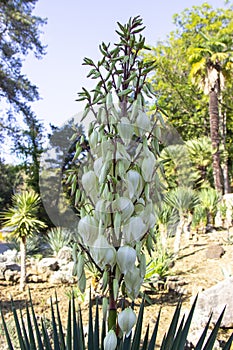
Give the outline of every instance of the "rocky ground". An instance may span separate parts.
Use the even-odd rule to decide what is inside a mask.
[[[171,268],[169,281],[166,289],[149,295],[151,299],[151,304],[146,306],[144,317],[144,327],[149,323],[153,326],[158,314],[159,309],[162,308],[158,343],[160,343],[162,336],[167,330],[173,313],[178,300],[181,296],[183,303],[183,311],[189,309],[195,295],[223,280],[233,274],[233,244],[229,244],[227,237],[227,232],[221,231],[215,231],[207,234],[199,235],[197,240],[191,240],[188,242],[182,242],[180,254],[173,267]],[[61,313],[64,323],[66,318],[68,302],[71,291],[77,285],[59,284],[53,285],[49,282],[37,283],[30,282],[29,285],[35,309],[37,315],[42,316],[50,317],[50,297],[54,297],[55,291],[57,294]],[[2,311],[14,337],[14,330],[11,311],[11,297],[13,298],[17,309],[21,308],[25,313],[25,304],[28,299],[28,291],[20,292],[18,284],[1,280],[0,283],[0,295]],[[87,297],[84,301],[80,299],[83,312],[83,322],[87,324],[88,316]],[[0,328],[0,349],[7,349],[4,344],[5,342],[2,328]],[[224,338],[227,330],[224,330],[219,338]],[[141,300],[139,298],[136,303],[136,309],[140,304]],[[227,334],[232,331],[228,329]],[[217,252],[217,256],[213,255]]]

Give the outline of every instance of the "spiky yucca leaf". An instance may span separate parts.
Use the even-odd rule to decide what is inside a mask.
[[[96,302],[96,309],[94,327],[92,317],[92,304],[90,298],[89,307],[89,330],[86,345],[84,339],[84,334],[81,311],[76,312],[74,295],[69,302],[67,327],[65,329],[61,322],[61,317],[58,303],[56,297],[56,306],[55,311],[52,302],[51,305],[52,329],[53,338],[50,336],[47,330],[45,320],[38,321],[35,314],[31,296],[29,303],[31,311],[29,313],[29,307],[26,307],[26,319],[24,319],[22,311],[18,317],[13,300],[12,301],[12,308],[19,344],[21,350],[31,350],[35,349],[42,350],[83,350],[87,349],[98,350],[104,350],[103,341],[106,331],[106,325],[101,327],[104,334],[100,335],[100,324],[98,304]],[[160,350],[184,350],[197,299],[196,298],[185,321],[184,315],[180,322],[181,302],[178,303],[171,322],[168,326],[168,331],[164,336]],[[157,335],[159,327],[160,317],[160,311],[150,339],[149,338],[149,325],[147,329],[142,343],[143,314],[145,305],[143,298],[140,308],[136,326],[134,331],[128,337],[118,338],[118,342],[116,350],[151,350],[155,349]],[[207,340],[206,339],[211,317],[201,335],[200,339],[196,345],[195,350],[212,350],[219,330],[224,311],[224,309]],[[16,349],[12,343],[2,309],[1,314],[3,327],[6,337],[7,344],[9,350],[14,350]],[[233,335],[231,335],[223,348],[225,350],[229,350],[233,340]]]

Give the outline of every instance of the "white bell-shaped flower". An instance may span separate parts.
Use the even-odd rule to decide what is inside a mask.
[[[155,166],[155,162],[156,162],[154,154],[152,152],[148,151],[142,162],[141,168],[142,170],[142,175],[145,181],[147,182],[151,182],[152,180]]]
[[[99,225],[97,221],[94,217],[88,215],[80,219],[80,220],[78,224],[78,232],[82,239],[84,244],[89,245],[89,246],[93,244],[93,242],[97,239],[99,230]]]
[[[121,272],[121,273],[126,274],[131,268],[132,270],[135,265],[136,257],[136,250],[133,248],[127,245],[125,246],[123,246],[118,249],[116,257],[118,266]]]
[[[134,211],[134,206],[132,202],[129,198],[125,197],[120,197],[115,200],[114,200],[112,204],[112,208],[114,212],[119,211],[121,214],[121,218],[122,222],[130,217]]]
[[[122,119],[121,117],[121,122],[117,124],[118,128],[118,131],[121,138],[126,146],[128,146],[132,138],[134,131],[133,125],[130,122],[128,118],[124,117]]]
[[[94,171],[91,170],[84,174],[83,173],[82,179],[81,181],[84,189],[87,194],[88,194],[95,189],[96,189],[97,183],[97,179],[95,174]]]
[[[92,247],[90,248],[92,256],[98,266],[102,269],[104,269],[106,265],[110,265],[112,267],[115,265],[116,261],[116,251],[114,247],[109,244],[105,236],[101,235],[100,235],[95,242],[94,242]]]
[[[134,267],[134,268],[128,271],[127,272],[124,277],[126,289],[128,296],[133,300],[138,296],[143,280],[140,269],[135,266]]]
[[[141,111],[140,110],[136,119],[136,124],[138,128],[139,136],[145,135],[145,133],[149,132],[151,129],[151,123],[149,118],[145,112]]]
[[[146,232],[147,231],[147,227],[145,223],[143,221],[142,217],[138,216],[134,216],[129,219],[128,224],[124,225],[122,229],[124,235],[124,239],[126,243],[131,243],[139,241]]]
[[[127,307],[129,308],[126,308],[118,314],[118,322],[120,329],[121,327],[122,332],[126,334],[126,338],[127,337],[129,336],[132,329],[136,322],[136,315],[134,311],[133,311],[131,307]]]
[[[98,190],[97,183],[97,178],[94,172],[94,171],[91,170],[84,174],[83,173],[82,180],[81,180],[84,190],[94,203],[96,203],[97,199],[97,188]]]
[[[104,350],[115,350],[117,346],[117,337],[114,330],[110,330],[107,334],[104,339]]]
[[[143,183],[141,175],[136,171],[134,170],[129,170],[127,173],[128,186],[129,198],[131,199],[134,197],[138,198],[138,197],[141,193],[143,187]]]

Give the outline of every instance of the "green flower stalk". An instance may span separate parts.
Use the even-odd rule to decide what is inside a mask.
[[[151,235],[156,221],[154,213],[152,190],[156,193],[156,200],[159,201],[160,183],[158,173],[160,166],[157,160],[159,156],[159,141],[160,130],[163,125],[163,121],[159,111],[152,115],[148,113],[148,100],[154,96],[150,85],[146,80],[147,75],[155,68],[155,62],[144,62],[140,55],[142,50],[146,50],[145,39],[141,34],[143,29],[141,17],[131,18],[125,26],[118,24],[121,31],[117,31],[120,40],[112,50],[109,45],[102,43],[99,48],[103,56],[99,62],[95,63],[89,58],[84,58],[84,64],[91,67],[89,77],[97,80],[97,86],[90,92],[83,88],[78,100],[86,101],[86,105],[83,118],[90,114],[93,120],[90,124],[88,132],[89,144],[88,151],[85,158],[74,157],[74,165],[79,161],[79,169],[77,177],[74,167],[74,177],[69,169],[69,177],[75,184],[77,191],[81,191],[82,195],[76,208],[79,212],[80,218],[78,229],[79,240],[77,245],[81,255],[86,254],[102,274],[103,295],[108,301],[107,323],[109,332],[106,338],[105,346],[115,341],[112,331],[117,331],[117,308],[116,304],[121,285],[124,283],[125,296],[133,300],[138,296],[145,273],[145,261],[142,248],[145,243],[152,250],[152,240],[147,238]],[[122,313],[119,321],[122,325],[125,316],[129,323],[136,317],[131,309]],[[84,286],[83,277],[85,270],[82,265],[79,270],[80,280]],[[123,332],[129,333],[129,328]]]

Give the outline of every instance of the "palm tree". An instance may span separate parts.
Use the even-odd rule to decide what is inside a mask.
[[[38,194],[31,190],[32,191],[26,191],[13,195],[12,200],[12,206],[8,209],[1,213],[1,218],[4,222],[4,226],[12,229],[11,235],[20,240],[21,265],[20,288],[22,290],[24,290],[26,282],[26,241],[29,236],[41,229],[46,227],[45,223],[38,219],[36,215],[39,208],[40,199]]]
[[[192,170],[196,175],[197,179],[195,183],[195,188],[204,187],[210,187],[212,180],[212,154],[213,152],[210,137],[204,136],[197,139],[192,139],[185,142],[191,163],[196,170]]]
[[[221,96],[221,93],[225,86],[225,79],[229,76],[229,72],[233,66],[231,61],[232,55],[232,40],[225,36],[210,37],[200,32],[202,38],[200,47],[189,47],[189,60],[192,65],[190,75],[192,82],[198,85],[203,90],[205,94],[209,96],[209,108],[210,130],[211,141],[213,150],[213,172],[215,188],[218,192],[223,193],[223,183],[220,156],[220,150],[221,136],[224,140],[224,135],[221,135],[220,130],[219,100]]]

